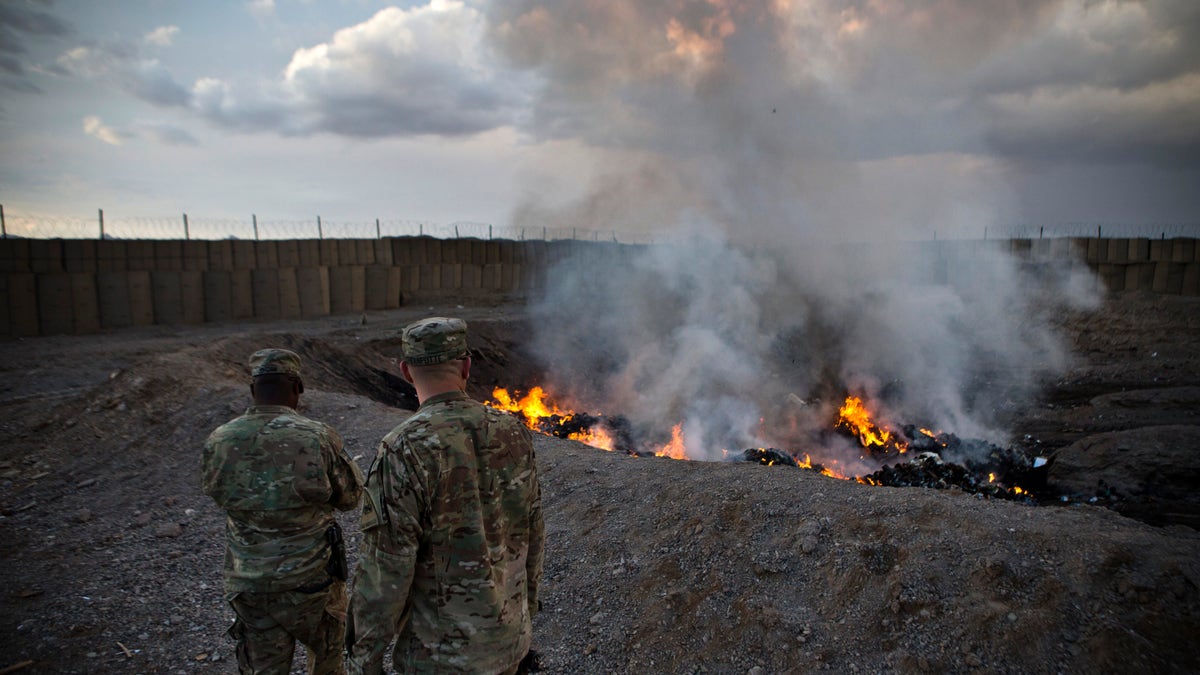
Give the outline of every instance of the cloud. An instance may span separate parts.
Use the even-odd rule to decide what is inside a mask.
[[[282,75],[279,101],[293,131],[303,133],[323,131],[352,136],[418,135],[431,134],[450,136],[469,135],[509,124],[522,102],[520,87],[505,79],[486,52],[483,40],[484,19],[474,8],[452,0],[436,0],[430,4],[406,10],[394,7],[382,10],[363,23],[340,30],[328,42],[296,51]]]
[[[96,80],[108,80],[140,99],[161,106],[187,106],[190,102],[191,92],[178,82],[164,65],[156,59],[143,57],[135,45],[121,42],[105,42],[74,47],[61,54],[48,71],[56,74]]]
[[[280,100],[267,98],[247,99],[238,98],[229,83],[216,78],[200,78],[193,86],[191,92],[191,107],[209,121],[221,127],[243,131],[276,131],[284,134],[299,133],[287,118],[288,109]]]
[[[128,133],[116,129],[105,125],[99,116],[90,115],[83,119],[83,129],[85,133],[98,139],[105,143],[112,145],[122,145],[124,141],[129,137]]]
[[[179,26],[169,25],[167,26],[161,26],[146,34],[143,39],[146,43],[162,47],[166,47],[171,45],[175,36],[180,32]]]
[[[986,105],[994,120],[988,127],[990,145],[1006,155],[1046,160],[1065,155],[1109,162],[1136,160],[1158,163],[1196,165],[1200,152],[1200,104],[1200,72],[1129,89],[1092,86],[1043,86],[1028,92],[999,94],[988,97]]]
[[[933,177],[951,175],[960,158],[1002,157],[1011,162],[1094,161],[1200,163],[1193,92],[1200,69],[1200,5],[1179,0],[1025,0],[1009,3],[826,0],[716,0],[687,4],[672,0],[565,0],[561,2],[431,0],[427,5],[388,8],[295,53],[274,80],[248,88],[220,75],[182,84],[162,61],[144,55],[145,45],[170,43],[174,27],[162,25],[138,41],[87,43],[63,53],[50,72],[112,82],[133,96],[160,106],[191,110],[222,128],[287,135],[331,134],[354,137],[465,136],[510,126],[532,141],[573,140],[604,153],[637,153],[638,161],[625,167],[598,167],[593,191],[578,206],[530,202],[519,211],[540,218],[552,213],[613,213],[666,203],[669,222],[698,217],[733,227],[750,219],[824,231],[890,215],[861,213],[856,195],[894,194],[867,165],[941,162],[915,191],[948,202],[930,210],[983,214],[1005,200],[988,195],[957,205],[960,196],[938,190]],[[638,181],[656,175],[670,192],[652,196]],[[14,72],[21,64],[0,59],[0,72]],[[272,3],[250,3],[259,12],[273,9]],[[916,220],[889,227],[927,227]]]
[[[17,91],[36,93],[41,91],[29,77],[30,65],[24,61],[28,41],[40,41],[68,36],[72,33],[71,25],[44,9],[40,3],[15,0],[0,3],[0,86]]]
[[[485,20],[476,9],[456,0],[435,0],[429,4],[408,9],[386,8],[362,23],[338,31],[326,42],[297,50],[274,84],[240,91],[222,78],[206,77],[185,88],[160,61],[143,56],[135,44],[112,42],[81,45],[63,53],[52,68],[57,74],[113,81],[130,94],[157,105],[190,108],[217,125],[235,130],[300,135],[327,133],[357,137],[436,135],[456,137],[480,133],[513,124],[526,102],[527,78],[499,68],[484,39]],[[161,27],[146,36],[146,43],[168,43],[174,27]]]
[[[114,146],[145,138],[164,145],[182,147],[192,147],[200,145],[197,139],[186,130],[175,125],[159,122],[136,122],[129,126],[119,128],[105,124],[99,116],[89,115],[84,118],[82,124],[85,133],[103,142]]]
[[[1046,13],[1034,31],[1010,38],[1004,49],[994,50],[983,59],[973,75],[973,88],[989,93],[1021,92],[1044,87],[1087,87],[1133,89],[1194,74],[1200,66],[1200,6],[1195,3],[1152,0],[1148,2],[1063,2]]]

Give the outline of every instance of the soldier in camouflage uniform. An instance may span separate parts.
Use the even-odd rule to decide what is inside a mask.
[[[416,413],[384,437],[368,476],[362,518],[363,539],[353,588],[347,639],[351,673],[381,673],[388,644],[396,638],[392,663],[402,673],[514,673],[529,652],[542,568],[543,532],[540,491],[530,433],[516,418],[471,400],[464,391],[471,363],[466,344],[466,324],[461,320],[438,317],[415,322],[404,329],[402,373],[414,386],[421,404]]]
[[[309,674],[344,673],[343,656],[346,609],[345,552],[333,511],[354,509],[361,501],[363,477],[359,467],[345,454],[341,437],[329,425],[301,416],[295,409],[303,389],[298,355],[283,349],[263,349],[250,356],[253,404],[243,415],[213,431],[205,443],[202,458],[202,488],[227,514],[227,542],[224,570],[226,596],[237,616],[230,633],[236,640],[240,673],[289,673],[296,639],[306,646]]]

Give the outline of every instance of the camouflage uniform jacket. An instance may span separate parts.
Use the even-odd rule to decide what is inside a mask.
[[[516,665],[530,648],[543,556],[543,523],[540,492],[530,432],[511,415],[487,407],[456,391],[428,398],[415,414],[384,437],[368,477],[362,520],[363,539],[351,602],[351,672],[380,673],[387,645],[396,636],[394,663],[400,673],[499,673]]]
[[[275,592],[290,590],[320,579],[331,554],[325,532],[334,522],[332,510],[350,510],[361,502],[363,473],[344,452],[342,439],[331,426],[306,418],[287,406],[252,405],[245,414],[216,429],[206,440],[202,456],[202,488],[227,514],[227,542],[224,570],[226,592],[230,596],[242,591]]]

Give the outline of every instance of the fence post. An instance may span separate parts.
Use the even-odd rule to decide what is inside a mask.
[[[423,222],[419,223],[419,236],[424,236],[423,231]]]
[[[459,238],[459,229],[457,224],[456,223],[454,227],[455,235],[455,239]]]
[[[547,241],[547,227],[543,225],[543,241]]]
[[[493,237],[493,225],[489,223],[489,233],[488,238],[490,241]]]
[[[1097,229],[1097,239],[1100,239],[1102,235],[1102,226],[1098,224]]]
[[[323,240],[323,233],[321,217],[317,214],[318,236],[319,240]]]
[[[380,222],[379,218],[376,218],[375,220],[377,235],[377,239],[381,239]]]
[[[99,228],[100,236],[100,240],[104,240],[104,227],[103,208],[99,209],[98,210]]]
[[[2,236],[5,240],[7,238],[7,234],[5,221],[4,217],[3,206],[4,205],[0,204],[0,232],[2,232]]]
[[[1039,239],[1043,239],[1044,237],[1044,226],[1040,226],[1039,229]]]
[[[255,240],[258,241],[259,239],[259,233],[257,219],[256,214],[252,214],[253,227]]]
[[[188,217],[185,212],[183,215],[183,220],[185,240],[190,240]]]

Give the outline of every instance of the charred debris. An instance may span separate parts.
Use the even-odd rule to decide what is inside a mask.
[[[802,451],[777,448],[751,448],[727,454],[728,459],[811,471],[874,486],[952,489],[984,498],[1002,499],[1034,505],[1084,503],[1113,507],[1122,499],[1115,490],[1103,485],[1093,494],[1072,494],[1058,490],[1047,481],[1052,459],[1021,447],[1003,447],[978,439],[963,439],[952,433],[934,433],[905,424],[903,431],[908,442],[864,447],[864,455],[881,466],[873,472],[859,476],[843,476],[816,462]],[[602,428],[612,440],[612,450],[635,456],[650,456],[655,454],[638,436],[627,417],[574,413],[536,418],[530,426],[547,435],[576,439]],[[839,427],[832,432],[850,438],[859,438],[851,430]],[[950,462],[950,458],[971,458]]]

